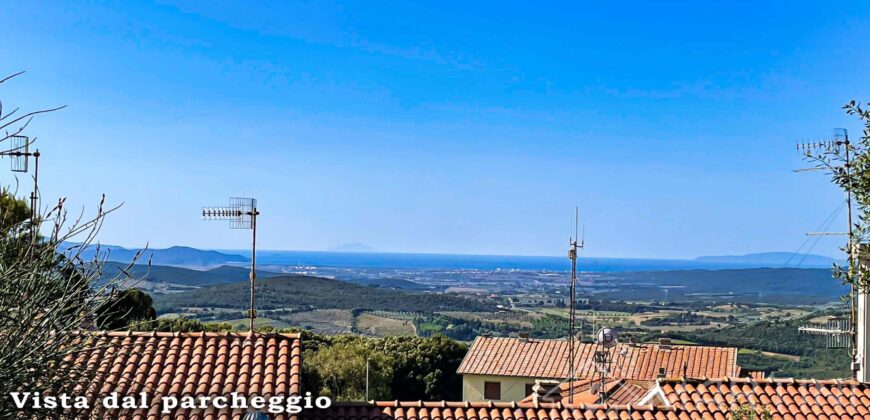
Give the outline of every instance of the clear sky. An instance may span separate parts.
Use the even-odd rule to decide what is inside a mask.
[[[0,73],[28,72],[0,88],[4,106],[31,109],[66,104],[68,109],[36,120],[30,129],[44,155],[40,174],[46,202],[66,195],[74,209],[93,210],[101,193],[124,207],[105,223],[101,242],[131,246],[245,248],[248,235],[199,218],[201,205],[223,205],[231,195],[254,196],[261,200],[260,245],[265,249],[319,250],[356,241],[382,251],[564,255],[576,204],[586,225],[587,256],[674,258],[796,249],[843,198],[820,174],[793,174],[791,169],[804,166],[793,146],[798,141],[829,136],[833,127],[846,127],[857,136],[861,125],[839,109],[848,99],[870,100],[870,10],[864,2],[598,2],[552,4],[504,2],[384,2],[312,3],[212,2],[17,2],[3,6],[0,16]],[[813,251],[834,256],[839,239],[824,239]],[[3,168],[0,178],[7,185],[12,174]]]

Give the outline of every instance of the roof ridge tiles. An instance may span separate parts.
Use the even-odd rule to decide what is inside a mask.
[[[252,336],[251,332],[241,333],[228,331],[224,332],[210,332],[206,331],[196,332],[189,332],[173,331],[169,332],[163,331],[134,331],[130,330],[124,331],[98,330],[94,331],[82,330],[78,330],[70,333],[71,335],[78,336],[94,335],[100,337],[174,337],[205,338],[220,338],[224,337],[245,338]],[[260,338],[282,337],[289,339],[301,339],[301,333],[296,332],[290,333],[279,333],[269,332],[267,333],[254,333],[253,336]]]
[[[643,405],[635,404],[582,403],[573,405],[565,404],[561,402],[517,401],[449,401],[445,400],[431,401],[394,401],[372,401],[361,403],[346,403],[341,405],[366,405],[383,408],[444,408],[501,409],[505,408],[516,409],[526,409],[587,410],[623,410],[643,412],[650,411],[675,411],[680,408],[671,406],[648,404]]]

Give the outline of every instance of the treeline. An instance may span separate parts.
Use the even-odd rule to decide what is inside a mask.
[[[258,281],[256,292],[257,309],[276,309],[283,308],[306,309],[349,309],[434,312],[435,311],[493,311],[497,309],[494,305],[451,294],[420,293],[369,287],[330,279],[305,276],[286,276]],[[228,284],[215,285],[180,293],[154,296],[155,308],[161,313],[176,312],[185,307],[208,307],[242,309],[247,309],[248,281]]]
[[[759,352],[741,352],[738,356],[738,363],[742,368],[765,371],[770,377],[808,378],[827,379],[851,377],[849,350],[845,348],[831,349],[822,348],[820,349],[811,349],[807,355],[803,356],[798,360],[791,360],[781,357],[765,355]]]
[[[657,312],[660,308],[656,306],[632,303],[628,303],[619,301],[591,301],[588,303],[581,303],[577,305],[577,310],[587,311],[589,310],[611,312],[642,313],[643,312]]]
[[[759,321],[751,324],[719,329],[702,330],[691,332],[671,332],[667,334],[673,338],[681,339],[704,344],[746,348],[771,352],[802,356],[810,354],[813,350],[825,347],[825,337],[799,333],[798,327],[807,323],[806,319],[778,321]]]
[[[701,315],[690,311],[683,313],[671,314],[661,317],[653,318],[642,321],[640,325],[649,326],[688,326],[709,325],[714,322],[734,324],[739,320],[732,315],[725,317],[713,317]]]
[[[755,350],[756,352],[741,352],[738,356],[738,364],[744,368],[762,370],[773,376],[780,377],[811,378],[841,378],[851,376],[848,349],[834,349],[826,348],[826,338],[822,336],[803,334],[798,331],[798,327],[809,323],[809,317],[792,320],[769,320],[719,329],[703,330],[692,332],[669,332],[664,336],[691,341],[700,344],[736,347]],[[760,354],[761,351],[800,356],[800,360],[790,360],[786,358]]]
[[[453,339],[463,341],[472,341],[476,336],[483,335],[507,336],[521,332],[528,332],[532,338],[561,338],[567,335],[568,324],[566,318],[548,315],[530,318],[533,327],[529,328],[506,322],[493,322],[458,318],[440,314],[429,316],[421,315],[414,318],[413,322],[419,335],[423,337],[428,337],[441,334]]]

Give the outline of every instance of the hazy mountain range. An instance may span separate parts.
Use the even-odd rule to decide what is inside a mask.
[[[244,256],[209,250],[201,250],[189,247],[178,246],[162,249],[130,249],[113,245],[88,245],[81,253],[82,259],[91,260],[97,257],[102,260],[124,263],[131,263],[141,250],[141,254],[137,260],[137,264],[146,264],[150,261],[154,265],[159,265],[201,268],[215,267],[230,264],[248,263],[250,259]],[[73,248],[82,245],[73,243],[65,243],[61,245],[61,252],[68,253]]]
[[[752,265],[771,267],[828,267],[838,261],[833,258],[819,255],[807,254],[798,254],[791,252],[765,252],[740,255],[706,256],[699,257],[694,260],[701,262],[729,264]]]
[[[175,246],[163,249],[147,249],[143,250],[112,245],[90,245],[81,253],[84,259],[93,259],[99,251],[100,260],[129,263],[134,259],[137,253],[142,251],[137,264],[147,264],[150,259],[152,265],[172,266],[203,269],[218,267],[224,265],[243,265],[250,262],[249,257],[233,251],[224,251],[204,250],[183,246]],[[701,256],[693,260],[686,260],[686,268],[781,268],[785,267],[800,268],[829,268],[836,260],[830,257],[808,254],[797,254],[789,252],[766,252],[740,255]],[[356,254],[365,254],[367,259],[385,257],[406,256],[413,259],[437,259],[445,256],[437,254],[428,255],[420,254],[381,254],[363,243],[348,243],[320,253],[320,257],[335,253],[334,258],[314,264],[328,266],[351,266],[363,255],[341,257],[341,253]],[[271,254],[279,255],[290,251],[262,251],[257,254],[267,263],[283,265],[282,258],[276,258]],[[511,267],[513,260],[533,258],[503,256],[504,266]],[[81,244],[64,243],[61,248],[66,251]],[[294,264],[297,262],[288,260],[287,264]],[[636,260],[654,262],[659,260],[645,260]],[[470,258],[475,256],[453,256]],[[668,270],[673,268],[661,267]]]

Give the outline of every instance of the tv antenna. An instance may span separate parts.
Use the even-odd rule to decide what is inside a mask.
[[[39,159],[41,155],[38,149],[33,152],[30,151],[30,145],[34,143],[36,139],[31,140],[29,137],[21,135],[7,135],[4,140],[9,139],[11,147],[6,150],[0,151],[0,156],[7,156],[11,158],[11,168],[12,172],[27,173],[29,170],[29,158],[34,157],[34,174],[33,178],[34,182],[33,190],[30,195],[31,206],[30,225],[30,233],[31,241],[36,242],[38,207],[38,181]]]
[[[799,328],[799,332],[828,336],[827,346],[833,348],[847,347],[846,338],[848,338],[848,345],[851,349],[851,366],[853,377],[857,377],[858,367],[856,338],[857,304],[857,296],[854,283],[850,282],[850,315],[848,319],[836,318],[829,320],[825,327],[804,326]],[[797,144],[797,150],[810,157],[817,153],[839,153],[843,150],[844,168],[847,180],[851,180],[851,145],[848,135],[848,131],[844,128],[834,128],[832,139],[801,143]],[[847,236],[848,277],[852,279],[854,275],[855,245],[853,227],[852,190],[851,185],[847,185],[846,190],[847,226],[847,232],[816,232],[808,233],[809,236]],[[826,169],[823,167],[796,169],[795,172],[815,171]]]
[[[257,208],[257,200],[253,198],[232,197],[229,201],[229,205],[224,207],[203,207],[202,212],[203,220],[229,220],[231,229],[248,229],[252,230],[252,238],[251,269],[249,277],[250,283],[250,307],[249,311],[250,327],[250,331],[254,333],[254,321],[256,317],[255,306],[255,289],[256,273],[255,269],[256,261],[256,226],[257,216],[260,214]]]
[[[575,328],[576,306],[577,263],[577,259],[578,251],[584,247],[584,238],[578,241],[579,207],[575,207],[575,228],[574,237],[569,239],[569,249],[568,256],[572,263],[570,290],[569,293],[570,302],[569,307],[569,324],[568,328],[569,362],[568,376],[569,388],[569,404],[573,404],[573,383],[576,375],[575,368],[575,344],[576,338],[574,335]]]
[[[828,319],[825,326],[820,326],[806,325],[798,328],[799,332],[814,335],[826,336],[826,348],[846,348],[850,346],[850,339],[851,331],[849,318],[843,317],[834,317]]]

